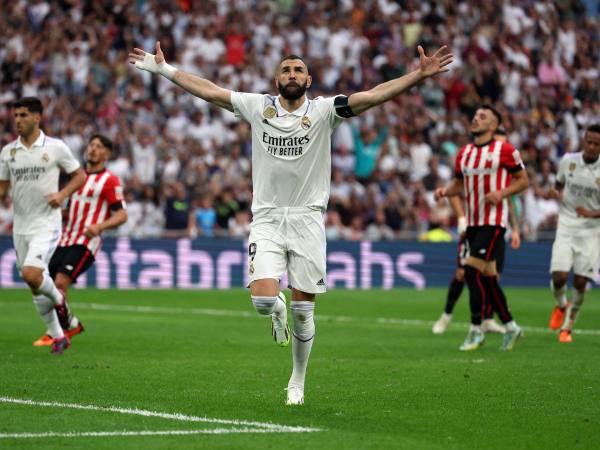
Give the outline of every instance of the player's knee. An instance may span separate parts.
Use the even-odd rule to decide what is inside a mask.
[[[552,275],[552,281],[555,289],[559,289],[563,287],[567,282],[568,278],[568,274],[563,272],[553,272]]]
[[[315,303],[310,301],[292,301],[291,310],[294,321],[294,334],[298,339],[306,341],[313,338],[315,332],[314,319],[314,313]]]
[[[457,269],[455,273],[455,279],[461,283],[465,281],[465,273],[464,269]]]
[[[573,288],[580,292],[581,293],[585,292],[587,286],[587,282],[588,282],[587,278],[579,276],[575,276],[573,280]]]
[[[276,302],[278,298],[277,296],[272,297],[260,296],[252,296],[252,301],[255,308],[258,313],[262,315],[269,315],[273,313],[274,307]]]
[[[21,272],[23,280],[27,283],[30,288],[34,290],[40,287],[42,283],[43,279],[43,273],[40,269],[33,267],[24,267]]]

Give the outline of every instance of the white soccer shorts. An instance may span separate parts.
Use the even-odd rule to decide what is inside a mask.
[[[304,207],[274,208],[267,213],[255,215],[251,227],[249,242],[248,268],[249,272],[249,284],[256,280],[265,279],[274,279],[279,280],[287,269],[289,285],[294,288],[303,292],[315,294],[326,292],[326,242],[324,220],[322,211]]]
[[[20,271],[25,266],[36,267],[46,271],[50,260],[58,244],[60,237],[60,230],[54,231],[45,231],[30,235],[24,235],[14,234],[13,237],[17,258],[17,266]]]
[[[587,236],[575,236],[564,233],[557,233],[552,249],[552,256],[550,268],[550,272],[568,272],[572,269],[575,274],[594,280],[596,279],[600,262],[600,234],[595,234]]]

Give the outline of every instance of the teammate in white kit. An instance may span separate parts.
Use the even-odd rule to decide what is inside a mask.
[[[588,281],[593,281],[597,275],[600,261],[600,125],[592,125],[587,128],[583,141],[583,152],[565,154],[560,162],[556,180],[556,187],[551,191],[552,197],[561,199],[558,226],[552,252],[550,271],[552,275],[551,286],[556,302],[549,324],[551,329],[560,329],[559,342],[567,343],[572,342],[571,332],[578,313],[583,303]],[[574,274],[573,282],[572,303],[567,302],[566,295],[567,276],[572,269]]]
[[[71,344],[64,334],[58,318],[65,318],[67,311],[66,298],[56,287],[48,272],[48,263],[60,237],[61,229],[61,203],[83,184],[85,177],[79,163],[63,141],[45,135],[39,126],[44,108],[38,98],[26,97],[13,103],[15,123],[19,138],[5,146],[0,153],[0,195],[4,194],[10,186],[13,199],[14,213],[13,239],[17,257],[17,265],[23,279],[29,286],[33,294],[33,300],[53,340],[51,352],[59,355]],[[67,185],[59,191],[59,176],[61,168],[72,177]]]
[[[174,68],[165,62],[160,44],[156,42],[156,56],[136,48],[129,55],[130,62],[140,69],[164,76],[195,96],[229,110],[250,123],[252,131],[253,215],[249,240],[249,285],[254,306],[259,314],[271,316],[273,337],[279,345],[286,346],[290,341],[285,298],[280,291],[280,280],[286,269],[292,290],[293,342],[293,371],[288,384],[286,405],[301,405],[304,401],[304,380],[315,331],[313,314],[316,294],[326,292],[326,244],[323,218],[330,192],[331,134],[344,118],[348,118],[391,99],[429,77],[448,70],[452,57],[443,46],[429,58],[419,46],[420,68],[400,78],[383,83],[368,91],[326,98],[308,99],[306,92],[312,81],[307,66],[299,56],[291,55],[284,58],[276,68],[275,81],[279,96],[233,92],[204,79]]]

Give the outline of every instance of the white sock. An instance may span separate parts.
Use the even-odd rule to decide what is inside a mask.
[[[275,314],[279,317],[285,316],[287,312],[285,303],[278,297],[266,297],[252,296],[252,301],[257,312],[262,315],[268,315]]]
[[[481,327],[480,325],[471,324],[470,327],[470,331],[473,331],[482,332]]]
[[[292,315],[294,319],[292,352],[293,358],[293,370],[288,385],[304,386],[306,371],[309,358],[314,339],[315,332],[314,317],[314,310],[315,306],[314,302],[308,301],[292,301],[291,307]]]
[[[554,285],[554,282],[551,280],[550,286],[552,291],[555,298],[556,304],[558,307],[563,308],[565,307],[567,302],[566,295],[566,284],[563,285],[561,289],[556,289]]]
[[[57,305],[61,304],[63,300],[63,296],[57,288],[54,282],[50,276],[46,273],[44,273],[42,283],[37,289],[38,294],[42,294],[51,299],[54,304]]]
[[[514,320],[511,320],[511,321],[505,324],[507,331],[516,331],[518,328],[518,326]]]
[[[38,295],[33,297],[33,301],[39,313],[47,328],[48,332],[52,338],[60,338],[65,336],[59,322],[54,306],[51,300],[44,295]]]
[[[574,324],[577,318],[579,311],[581,308],[584,301],[585,293],[585,289],[583,292],[579,292],[577,289],[573,289],[573,302],[568,312],[568,317],[566,318],[565,323],[562,329],[572,330]]]

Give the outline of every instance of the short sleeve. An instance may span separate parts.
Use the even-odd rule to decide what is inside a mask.
[[[261,94],[246,93],[238,92],[231,92],[231,100],[234,110],[235,117],[244,119],[249,122],[251,122],[252,117],[262,112],[264,101],[264,96]]]
[[[2,151],[1,153],[0,151],[0,181],[6,181],[10,180],[10,174],[8,164],[8,162],[6,158],[6,151]]]
[[[502,146],[501,150],[500,161],[500,166],[504,167],[508,172],[513,173],[519,172],[525,168],[524,164],[521,158],[520,152],[510,144],[505,142]]]
[[[464,147],[460,149],[460,150],[456,155],[455,159],[454,168],[454,173],[455,177],[461,179],[464,177],[462,169],[461,162],[463,155],[465,151],[465,147]]]
[[[102,193],[102,195],[106,200],[109,206],[118,205],[125,209],[125,203],[124,199],[122,186],[121,186],[119,178],[112,174],[105,184]]]
[[[558,169],[556,177],[556,182],[561,183],[559,184],[563,185],[566,183],[566,168],[568,163],[568,159],[566,155],[561,158],[561,159],[559,163]]]
[[[61,141],[59,145],[58,165],[63,169],[69,174],[73,173],[81,167],[80,164],[74,156],[70,149]]]
[[[341,95],[336,96],[324,98],[318,98],[314,100],[319,100],[319,103],[322,114],[324,115],[333,130],[334,129],[341,124],[345,117],[339,115],[336,110],[335,103],[335,99],[338,97],[345,97]]]

